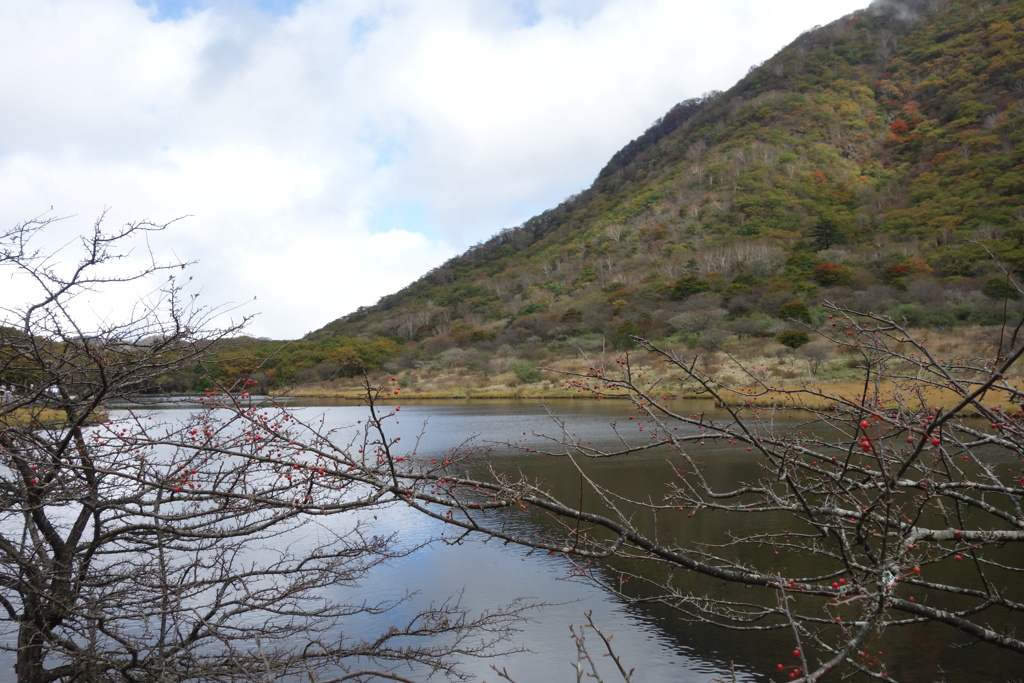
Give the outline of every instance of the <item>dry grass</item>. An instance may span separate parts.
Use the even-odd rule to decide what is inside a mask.
[[[857,400],[864,391],[862,361],[856,349],[829,349],[831,354],[815,363],[801,349],[794,353],[771,340],[736,340],[716,351],[699,353],[682,349],[678,353],[719,386],[721,401],[728,404],[827,409],[848,400]],[[610,373],[618,372],[621,354],[609,353],[591,357],[557,358],[537,363],[545,369],[542,381],[526,384],[519,381],[514,373],[506,371],[489,375],[450,368],[433,370],[428,365],[396,372],[402,398],[413,399],[483,398],[512,399],[585,398],[589,393],[563,385],[567,372],[585,375],[595,367]],[[950,331],[918,330],[917,338],[925,341],[939,360],[953,363],[996,355],[998,330],[987,328],[964,328]],[[633,351],[628,354],[634,376],[641,375],[640,384],[653,386],[656,394],[673,398],[708,398],[708,394],[686,376],[682,369],[647,351]],[[905,383],[887,382],[871,387],[868,399],[882,407],[900,404],[918,407],[951,406],[960,399],[948,388],[927,386],[911,377]],[[298,387],[286,392],[294,396],[360,399],[364,393],[358,378]],[[991,392],[984,402],[1007,409],[1011,407],[1005,392]],[[908,374],[918,370],[908,362],[904,367],[889,365],[888,372]],[[381,374],[371,378],[374,383],[386,384],[391,376]],[[1023,386],[1020,371],[1010,378],[1017,387]],[[899,386],[917,386],[917,393],[909,394]],[[899,351],[912,354],[916,349],[906,346]],[[504,367],[510,367],[517,358],[511,357]]]
[[[747,390],[731,391],[723,394],[724,402],[736,405],[749,405],[761,407],[805,408],[815,410],[827,410],[847,403],[861,404],[864,390],[864,383],[847,381],[818,384],[786,385],[774,386],[764,391]],[[866,403],[882,409],[891,409],[900,406],[918,410],[947,409],[961,403],[962,394],[947,387],[916,385],[912,391],[907,389],[906,385],[892,382],[869,386]],[[1002,390],[990,390],[980,399],[986,406],[1008,412],[1017,412],[1019,407],[1011,401],[1009,392]],[[1018,381],[1011,384],[1017,390],[1024,388],[1024,383]]]
[[[721,403],[780,408],[830,409],[846,402],[860,402],[865,388],[863,380],[837,380],[817,381],[808,376],[793,382],[772,376],[763,385],[724,366],[714,373]],[[405,399],[516,399],[587,398],[592,394],[574,387],[560,385],[557,377],[533,384],[496,383],[476,386],[446,382],[440,386],[434,383],[418,383],[402,387],[400,396]],[[868,402],[885,409],[902,405],[914,408],[950,407],[960,401],[960,394],[946,387],[930,386],[911,380],[906,383],[888,381],[868,386]],[[709,398],[708,393],[693,382],[684,382],[678,373],[660,374],[649,370],[645,378],[656,387],[655,393],[670,398]],[[335,383],[300,387],[288,392],[290,396],[361,399],[365,391],[355,384],[341,385]],[[990,390],[983,399],[985,404],[1007,411],[1017,411],[1007,391]],[[1024,390],[1024,381],[1018,379],[1010,383],[1015,389]]]
[[[48,408],[30,407],[28,408],[18,408],[0,415],[0,426],[7,428],[16,428],[30,426],[42,428],[59,428],[67,425],[67,415],[62,411]],[[101,408],[90,415],[86,424],[97,424],[105,421],[109,418],[106,410]]]
[[[481,398],[492,399],[523,399],[568,398],[567,392],[547,381],[535,384],[512,386],[498,383],[482,386],[453,385],[445,387],[416,385],[403,387],[399,398],[423,400]],[[359,400],[365,396],[365,389],[355,385],[319,384],[295,388],[283,393],[295,397],[330,398]]]

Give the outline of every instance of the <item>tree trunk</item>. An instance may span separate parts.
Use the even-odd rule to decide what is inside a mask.
[[[23,620],[19,626],[17,657],[15,667],[15,671],[18,683],[46,683],[48,679],[43,664],[44,653],[43,640],[37,625],[29,620]]]

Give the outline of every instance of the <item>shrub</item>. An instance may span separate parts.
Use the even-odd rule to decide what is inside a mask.
[[[519,361],[513,366],[512,370],[519,381],[525,384],[535,383],[541,380],[542,374],[538,368],[528,361]]]
[[[1021,293],[1005,278],[999,277],[995,277],[988,280],[981,289],[982,293],[987,297],[998,300],[1008,299],[1013,300],[1020,300],[1022,297]]]
[[[784,319],[791,319],[807,323],[811,323],[811,315],[809,309],[803,301],[795,300],[786,303],[779,307],[778,316]]]
[[[786,330],[776,335],[776,340],[783,345],[791,349],[796,349],[808,343],[810,340],[809,334],[801,330]]]
[[[839,286],[848,284],[852,281],[855,271],[848,267],[841,264],[831,263],[822,263],[815,266],[812,270],[811,276],[814,281],[825,287]]]
[[[671,298],[678,300],[683,300],[693,295],[710,290],[710,284],[706,281],[696,276],[691,276],[687,275],[680,278],[675,282],[671,291]]]

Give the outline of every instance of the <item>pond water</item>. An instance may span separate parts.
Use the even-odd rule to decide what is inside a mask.
[[[379,569],[360,585],[358,595],[370,602],[401,597],[408,590],[417,594],[397,615],[461,594],[463,604],[486,610],[520,597],[548,604],[525,623],[514,644],[525,651],[491,659],[463,661],[462,668],[485,681],[499,681],[491,665],[504,668],[515,682],[575,680],[576,649],[568,626],[583,624],[588,611],[602,631],[614,637],[615,650],[627,668],[635,668],[634,681],[677,681],[683,683],[708,683],[715,679],[742,681],[786,680],[774,669],[793,646],[789,633],[739,633],[688,622],[667,608],[624,604],[591,585],[572,579],[572,565],[562,556],[538,553],[471,536],[456,544],[434,544]],[[389,431],[422,458],[439,457],[472,438],[480,445],[509,442],[540,448],[548,442],[543,435],[559,436],[563,427],[553,421],[548,409],[534,401],[470,401],[401,402],[400,418],[388,424]],[[888,634],[878,647],[885,650],[891,678],[902,681],[1010,681],[1024,666],[1024,658],[991,648],[957,647],[938,626],[934,625]],[[549,410],[564,419],[564,430],[611,448],[620,438],[628,407],[624,402],[565,401],[549,403]],[[587,463],[588,473],[603,481],[615,481],[625,494],[658,493],[670,468],[665,451]],[[494,448],[487,461],[545,480],[553,490],[570,494],[578,485],[578,475],[564,459]],[[368,415],[366,407],[344,402],[292,401],[289,406],[305,421],[320,420],[342,438]],[[380,530],[397,530],[410,545],[439,535],[456,535],[409,509],[395,507],[380,515]],[[743,449],[708,441],[706,453],[720,465],[717,476],[738,480],[755,471]],[[678,533],[701,533],[700,528],[731,523],[723,517],[709,515]],[[695,402],[678,408],[685,413],[716,411],[710,403]],[[169,419],[186,404],[151,407]],[[524,520],[542,530],[545,520],[538,515]],[[590,635],[587,643],[599,654],[597,638]],[[770,527],[776,520],[762,516],[757,523]],[[604,657],[601,669],[609,674],[611,663]],[[615,567],[607,567],[607,576],[615,576]]]

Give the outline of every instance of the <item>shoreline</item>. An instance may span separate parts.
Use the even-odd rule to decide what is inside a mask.
[[[852,388],[849,382],[826,382],[810,384],[774,386],[762,389],[723,389],[717,397],[702,391],[657,392],[659,398],[670,401],[685,400],[711,401],[720,407],[749,408],[764,408],[811,411],[837,411],[843,406],[856,411],[862,403],[857,392],[849,389],[862,389],[864,384],[858,383]],[[413,388],[402,390],[394,399],[410,401],[477,400],[614,400],[629,400],[629,395],[624,392],[597,395],[581,390],[571,391],[534,388],[489,387],[485,388],[455,387],[444,390],[426,390],[418,391]],[[305,387],[270,394],[271,398],[289,397],[294,398],[347,400],[357,401],[365,399],[365,390],[354,388]],[[948,388],[932,387],[922,394],[927,403],[916,406],[923,411],[955,405],[963,398]],[[896,409],[904,401],[894,383],[880,388],[876,395],[867,401],[876,410]],[[1021,406],[1004,399],[1006,392],[998,391],[1002,396],[992,405],[1010,413],[1022,412]],[[1014,382],[1016,390],[1024,390],[1024,383]]]

